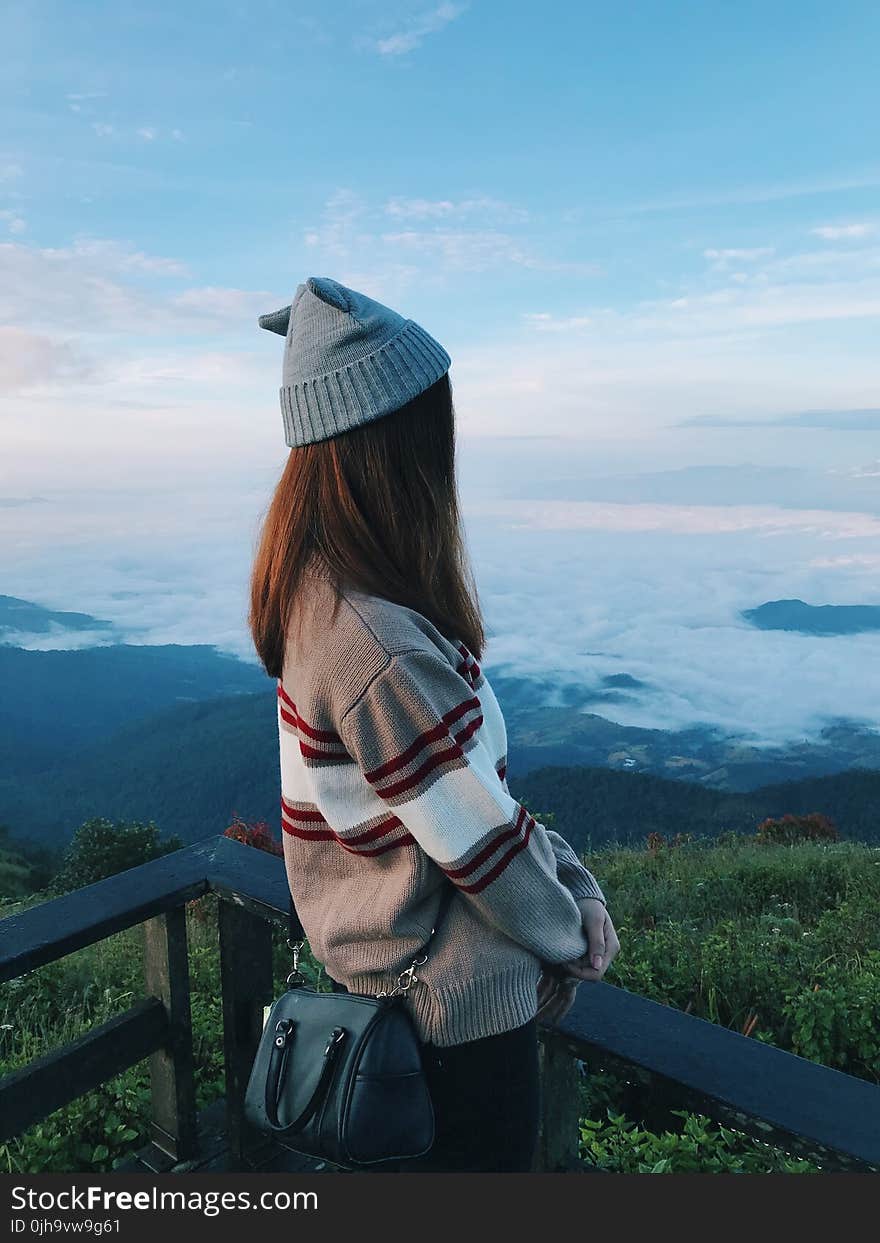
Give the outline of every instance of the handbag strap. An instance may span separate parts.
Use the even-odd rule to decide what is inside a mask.
[[[408,967],[398,975],[394,988],[389,992],[382,990],[377,996],[394,996],[407,991],[418,978],[415,974],[415,969],[427,960],[428,947],[444,919],[455,890],[453,883],[444,877],[443,890],[433,926],[426,940]],[[294,958],[293,970],[288,977],[288,983],[304,981],[298,968],[299,952],[307,938],[291,894],[289,908],[289,936],[288,945],[293,952]]]
[[[281,1095],[281,1091],[288,1066],[296,1025],[292,1019],[282,1019],[276,1025],[265,1088],[264,1106],[269,1127],[278,1133],[293,1134],[301,1131],[314,1114],[327,1092],[336,1056],[346,1036],[345,1030],[339,1026],[333,1029],[323,1053],[320,1072],[314,1090],[298,1116],[288,1123],[281,1123],[278,1111]]]

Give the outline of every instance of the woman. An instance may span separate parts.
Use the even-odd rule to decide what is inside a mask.
[[[539,1098],[536,1021],[557,1021],[571,1004],[578,982],[601,978],[619,946],[600,886],[563,839],[534,820],[506,787],[506,729],[497,700],[480,665],[486,637],[459,521],[449,355],[421,326],[330,278],[312,278],[298,287],[291,305],[260,319],[261,326],[285,336],[281,398],[288,461],[268,510],[253,570],[250,625],[263,666],[277,682],[284,855],[290,888],[312,951],[333,979],[353,993],[374,995],[399,983],[421,1040],[436,1118],[436,1141],[430,1154],[395,1169],[528,1171],[536,1142]],[[448,893],[424,962],[411,977],[401,974],[429,937]]]

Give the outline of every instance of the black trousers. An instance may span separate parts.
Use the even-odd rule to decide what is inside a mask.
[[[435,1115],[435,1141],[428,1155],[373,1167],[376,1172],[530,1172],[534,1158],[541,1106],[537,1029],[537,1022],[534,1018],[522,1026],[500,1034],[445,1047],[427,1043],[422,1046],[424,1066]],[[331,980],[334,991],[347,991],[343,985]]]
[[[540,1104],[540,1092],[536,1019],[518,1028],[498,1035],[446,1047],[423,1045],[424,1062],[435,1113],[435,1145],[426,1156],[399,1163],[396,1172],[530,1172],[537,1140]]]

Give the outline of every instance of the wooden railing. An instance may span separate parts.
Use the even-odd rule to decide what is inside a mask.
[[[289,898],[285,869],[280,858],[218,836],[0,920],[0,984],[130,927],[144,923],[144,1000],[65,1046],[0,1079],[0,1141],[18,1135],[55,1110],[145,1058],[151,1059],[151,1144],[180,1164],[198,1157],[185,903],[212,891],[218,896],[227,1138],[230,1168],[246,1168],[258,1139],[243,1119],[243,1096],[262,1026],[263,1008],[273,997],[272,924],[285,924]],[[880,1087],[602,982],[583,985],[571,1010],[558,1027],[542,1031],[543,1115],[537,1169],[562,1170],[577,1168],[580,1062],[592,1068],[623,1068],[641,1115],[661,1123],[670,1108],[690,1108],[789,1152],[810,1157],[826,1169],[880,1169]]]

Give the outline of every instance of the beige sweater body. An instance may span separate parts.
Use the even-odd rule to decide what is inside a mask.
[[[348,589],[332,622],[333,587],[313,570],[301,607],[300,630],[291,632],[277,692],[284,857],[291,891],[312,951],[331,976],[356,993],[373,994],[390,987],[430,934],[443,885],[454,884],[455,893],[406,1000],[421,1039],[446,1046],[510,1030],[534,1017],[541,964],[570,962],[588,951],[576,898],[605,898],[597,882],[562,837],[541,825],[511,795],[506,783],[507,739],[503,714],[486,675],[462,643],[450,641],[422,614],[376,596]]]

